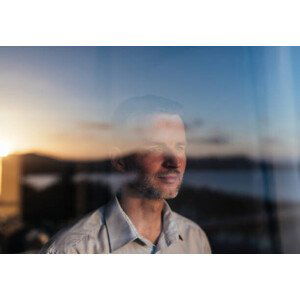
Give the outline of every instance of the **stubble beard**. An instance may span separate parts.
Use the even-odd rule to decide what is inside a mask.
[[[173,189],[169,191],[164,191],[160,188],[155,186],[155,185],[151,179],[153,178],[146,177],[130,184],[130,188],[137,192],[139,194],[144,198],[151,200],[161,200],[165,199],[166,200],[175,198],[178,194],[181,187],[182,182],[183,178],[181,178],[181,179],[177,186]]]

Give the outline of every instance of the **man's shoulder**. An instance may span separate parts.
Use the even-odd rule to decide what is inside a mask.
[[[75,249],[77,244],[84,243],[84,240],[97,238],[97,236],[104,224],[104,214],[105,206],[103,206],[93,211],[83,217],[78,221],[64,228],[54,235],[50,242],[45,245],[41,251],[41,253],[76,253],[71,249]]]
[[[173,216],[174,214],[177,223],[181,230],[182,229],[186,229],[184,230],[191,229],[196,230],[203,231],[199,225],[193,221],[185,217],[178,213],[173,211]]]
[[[208,239],[206,234],[204,231],[198,224],[191,220],[173,211],[173,213],[177,223],[179,231],[183,236],[183,239],[193,243],[198,242],[201,246],[203,249],[203,253],[210,253],[211,251]]]

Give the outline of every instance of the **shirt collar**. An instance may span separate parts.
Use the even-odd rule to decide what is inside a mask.
[[[137,232],[133,229],[133,225],[121,207],[116,197],[107,204],[105,214],[105,219],[107,227],[109,239],[110,244],[112,252],[120,248],[126,244],[138,238]]]
[[[110,245],[113,252],[125,245],[141,237],[133,224],[121,207],[117,198],[117,196],[107,204],[105,212],[105,219],[107,227]],[[175,242],[180,238],[182,241],[182,236],[179,232],[177,223],[174,214],[169,206],[165,200],[163,212],[163,233],[165,237],[167,245],[168,246]]]
[[[180,238],[182,241],[182,236],[179,231],[178,225],[176,221],[176,218],[170,207],[166,201],[165,202],[165,203],[163,211],[163,233],[165,236],[167,246],[169,246]]]

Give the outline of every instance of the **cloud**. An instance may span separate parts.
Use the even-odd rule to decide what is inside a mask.
[[[112,125],[112,124],[108,122],[94,121],[82,121],[78,124],[81,129],[88,130],[111,130],[113,126]]]
[[[198,118],[194,119],[193,121],[189,122],[185,122],[185,124],[186,130],[197,129],[203,127],[204,121],[202,119]]]
[[[209,135],[211,136],[199,137],[193,137],[188,140],[189,143],[196,144],[200,144],[219,145],[225,145],[230,143],[230,139],[224,135]]]
[[[278,138],[274,137],[263,137],[262,136],[261,141],[263,144],[273,146],[271,145],[276,145],[280,144],[280,140]]]
[[[192,123],[193,127],[198,127],[198,128],[203,126],[204,122],[202,119],[197,118],[195,119],[194,119]]]

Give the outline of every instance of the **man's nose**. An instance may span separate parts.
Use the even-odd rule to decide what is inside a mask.
[[[174,169],[179,167],[180,165],[180,160],[179,156],[175,153],[170,151],[166,152],[165,151],[164,157],[164,161],[163,166],[167,168],[174,168]]]

